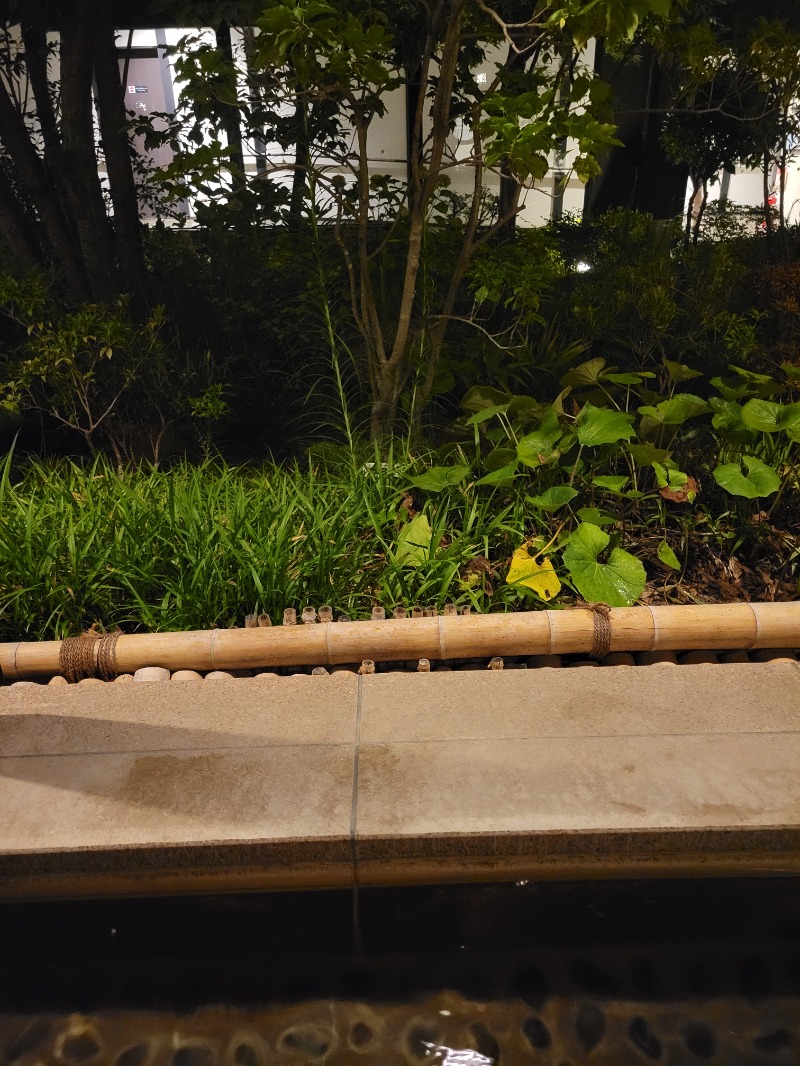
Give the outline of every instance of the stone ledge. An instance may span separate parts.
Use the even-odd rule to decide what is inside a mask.
[[[800,871],[800,669],[780,662],[636,669],[559,670],[373,675],[360,678],[235,679],[208,685],[22,686],[0,690],[0,898],[160,894],[471,880],[737,874]]]

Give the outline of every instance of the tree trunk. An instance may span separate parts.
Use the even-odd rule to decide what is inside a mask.
[[[30,220],[24,207],[4,172],[0,168],[0,234],[14,262],[25,271],[31,271],[45,266],[43,255]]]
[[[403,281],[398,314],[390,353],[385,352],[381,327],[377,317],[369,270],[370,260],[367,244],[367,223],[369,204],[368,172],[366,168],[366,134],[356,125],[359,138],[359,155],[365,165],[359,167],[359,274],[362,318],[372,336],[367,338],[372,390],[371,435],[375,439],[392,434],[396,421],[398,400],[410,370],[409,344],[422,254],[422,241],[428,207],[441,176],[442,162],[449,130],[453,89],[461,47],[462,16],[466,0],[451,0],[446,31],[439,56],[439,70],[431,110],[431,138],[427,158],[422,162],[420,149],[423,142],[423,105],[430,82],[430,58],[433,52],[433,37],[429,36],[421,68],[420,89],[412,134],[412,193]]]
[[[515,236],[516,226],[516,213],[511,213],[511,207],[519,198],[519,183],[511,172],[507,158],[503,159],[500,168],[500,181],[498,203],[498,218],[507,219],[498,232],[498,239],[500,243],[513,240]],[[524,67],[526,61],[519,51],[509,45],[504,68],[504,73],[510,74]]]
[[[693,228],[692,241],[695,245],[698,243],[702,225],[703,218],[707,207],[708,199],[708,181],[703,178],[701,186],[701,198]]]
[[[0,79],[0,139],[12,162],[22,191],[31,202],[42,224],[42,235],[47,240],[53,259],[60,265],[64,284],[70,298],[75,302],[90,298],[90,289],[82,257],[68,225],[55,191],[43,164],[35,149],[21,116],[17,110],[2,79]]]
[[[377,373],[373,388],[373,393],[370,416],[370,435],[372,440],[379,441],[393,434],[396,427],[398,399],[402,388],[390,368],[387,367]]]
[[[308,118],[307,105],[299,92],[295,97],[295,106],[294,123],[296,127],[295,156],[295,164],[293,170],[288,222],[290,230],[295,230],[301,225],[307,185],[307,172],[309,151],[308,134]]]
[[[245,183],[245,177],[242,136],[239,109],[236,105],[224,103],[220,107],[228,146],[233,150],[230,159],[233,166],[232,182],[235,190],[241,189]],[[216,29],[216,44],[218,50],[230,68],[235,79],[235,70],[230,25],[223,21]]]
[[[110,226],[107,218],[97,166],[92,109],[92,40],[95,16],[90,0],[77,0],[71,19],[65,20],[61,32],[61,106],[63,155],[66,187],[77,227],[78,237],[92,295],[95,300],[110,300],[117,293]]]
[[[145,273],[136,187],[131,159],[131,146],[126,127],[127,120],[124,103],[113,24],[98,13],[94,29],[94,58],[98,115],[114,216],[113,221],[116,238],[116,249],[122,287],[131,294],[141,296],[145,286]]]

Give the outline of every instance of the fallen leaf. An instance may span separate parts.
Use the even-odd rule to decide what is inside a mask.
[[[661,496],[665,499],[679,503],[692,502],[694,499],[699,489],[697,481],[692,476],[688,476],[686,484],[678,489],[671,489],[668,487],[664,487],[659,490]]]
[[[403,497],[398,506],[398,510],[405,510],[409,519],[413,518],[417,514],[414,504],[414,499],[410,494],[406,493]]]
[[[532,590],[544,600],[549,600],[561,590],[561,584],[555,572],[551,560],[546,557],[541,564],[537,562],[537,557],[531,556],[526,546],[523,545],[514,552],[506,578],[506,583],[510,585],[523,586]]]
[[[490,574],[493,569],[491,562],[485,556],[474,556],[465,564],[464,569],[465,574]]]

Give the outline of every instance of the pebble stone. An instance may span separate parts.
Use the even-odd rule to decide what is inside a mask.
[[[143,667],[136,670],[133,676],[134,682],[142,682],[149,683],[162,682],[170,680],[170,671],[162,667]]]

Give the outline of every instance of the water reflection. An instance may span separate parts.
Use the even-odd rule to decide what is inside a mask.
[[[484,1055],[477,1051],[470,1049],[456,1049],[427,1042],[422,1042],[429,1052],[431,1064],[435,1063],[439,1066],[495,1066],[495,1060]]]

